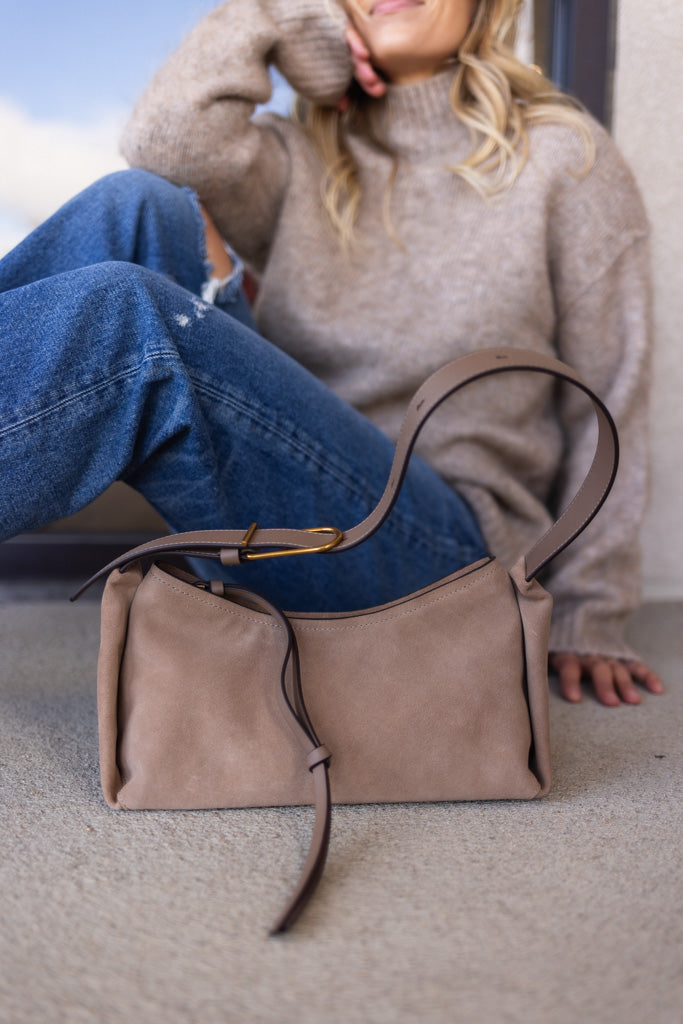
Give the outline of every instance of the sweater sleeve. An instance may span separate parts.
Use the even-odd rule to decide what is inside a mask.
[[[343,94],[351,78],[351,62],[343,34],[344,18],[338,6],[325,0],[229,0],[205,17],[157,73],[135,107],[121,140],[122,152],[132,166],[143,168],[196,190],[223,235],[246,260],[260,270],[264,263],[288,179],[289,162],[280,133],[252,118],[257,104],[267,103],[272,91],[268,68],[273,63],[298,93],[320,102],[331,102]]]
[[[555,600],[550,650],[619,657],[634,657],[624,640],[624,622],[640,601],[639,532],[645,508],[648,486],[648,403],[652,333],[652,302],[647,219],[635,183],[610,140],[600,138],[597,163],[589,178],[573,183],[562,201],[564,208],[556,225],[562,237],[558,239],[555,264],[558,317],[558,355],[575,368],[602,398],[615,420],[620,440],[620,464],[614,487],[601,512],[572,546],[552,563],[545,581]],[[557,482],[557,505],[562,509],[581,484],[596,444],[594,417],[585,400],[569,388],[559,398],[566,447],[561,476]],[[561,253],[571,247],[571,267]]]

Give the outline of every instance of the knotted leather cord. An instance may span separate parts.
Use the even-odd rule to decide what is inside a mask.
[[[341,541],[328,552],[334,554],[357,546],[377,531],[388,516],[398,496],[407,468],[409,458],[421,429],[432,412],[450,396],[473,381],[504,372],[521,371],[541,372],[572,384],[585,393],[593,403],[599,427],[595,456],[582,487],[554,524],[526,555],[525,566],[526,579],[531,580],[561,551],[575,539],[596,515],[611,489],[618,463],[618,439],[615,425],[604,404],[569,366],[549,356],[516,348],[493,348],[471,353],[447,364],[429,377],[415,395],[409,406],[398,437],[393,463],[385,490],[377,505],[365,520],[343,533]],[[276,549],[306,552],[311,546],[312,534],[304,529],[257,529],[249,532],[248,548],[244,546],[245,530],[226,530],[187,532],[168,536],[141,545],[121,555],[98,572],[77,591],[72,600],[80,596],[93,582],[117,568],[124,572],[127,566],[141,558],[169,554],[211,558],[234,564],[250,552]]]
[[[270,615],[278,621],[285,631],[286,645],[280,675],[280,687],[285,704],[304,740],[310,747],[307,757],[307,766],[313,777],[315,818],[308,853],[296,887],[285,908],[269,932],[271,936],[284,933],[295,923],[312,896],[322,875],[328,851],[331,823],[331,803],[328,766],[332,754],[319,740],[307,710],[301,683],[300,660],[297,640],[287,615],[274,603],[260,592],[246,586],[212,581],[208,587],[213,596],[244,598],[247,604]],[[174,566],[159,566],[187,583],[197,583],[196,578]],[[288,673],[291,680],[292,698],[288,691]]]
[[[285,613],[275,604],[259,592],[236,584],[224,584],[224,595],[245,596],[257,606],[273,616],[284,627],[287,643],[280,676],[280,685],[285,704],[304,738],[312,745],[307,758],[307,766],[313,777],[315,814],[313,831],[306,860],[297,885],[286,907],[270,931],[271,936],[284,933],[294,924],[312,896],[322,875],[328,851],[331,823],[331,803],[328,767],[331,754],[321,743],[315,731],[306,707],[301,681],[300,660],[297,641],[291,625]],[[293,699],[291,700],[287,688],[287,670],[289,665],[290,671]]]

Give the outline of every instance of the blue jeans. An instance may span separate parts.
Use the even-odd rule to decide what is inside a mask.
[[[80,510],[115,480],[122,479],[144,495],[175,531],[248,527],[253,520],[268,527],[353,526],[367,515],[385,486],[394,446],[378,429],[255,330],[237,273],[210,304],[200,298],[207,276],[204,230],[196,195],[143,171],[124,171],[95,183],[42,225],[0,263],[3,386],[0,398],[0,540]],[[235,571],[240,581],[260,588],[291,610],[347,610],[393,600],[484,555],[484,541],[469,507],[421,459],[413,458],[397,507],[376,536],[353,551],[249,564]]]

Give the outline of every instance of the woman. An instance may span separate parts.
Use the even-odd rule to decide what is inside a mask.
[[[80,507],[120,476],[142,492],[176,530],[248,525],[352,525],[364,517],[382,491],[400,418],[413,391],[434,368],[471,349],[506,343],[554,353],[574,366],[604,398],[620,427],[623,467],[607,510],[554,566],[546,581],[556,600],[550,655],[566,699],[580,700],[583,674],[606,706],[640,702],[637,682],[657,694],[662,684],[623,643],[623,622],[637,602],[637,536],[646,472],[645,415],[649,357],[649,287],[646,220],[633,180],[605,132],[561,98],[542,77],[518,63],[504,44],[518,5],[512,0],[355,0],[343,8],[330,0],[231,0],[205,18],[157,75],[139,102],[124,135],[123,150],[135,171],[97,183],[31,236],[0,265],[10,378],[4,421],[2,536],[35,526]],[[510,563],[536,539],[580,481],[592,440],[588,410],[536,375],[481,384],[449,403],[428,429],[390,524],[361,549],[311,565],[263,564],[248,577],[290,608],[338,609],[381,603],[418,588],[489,550]],[[252,113],[270,94],[268,64],[275,64],[302,98],[296,120]],[[240,289],[241,259],[259,276],[255,332]]]

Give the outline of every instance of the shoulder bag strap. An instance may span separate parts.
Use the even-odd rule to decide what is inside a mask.
[[[104,567],[80,588],[71,600],[76,598],[96,580],[117,568],[122,570],[137,559],[171,554],[218,559],[225,564],[234,564],[256,558],[325,551],[340,552],[357,546],[377,531],[388,516],[398,496],[412,450],[425,421],[440,404],[465,386],[480,379],[511,371],[529,371],[547,374],[576,386],[592,400],[598,422],[598,438],[594,459],[581,489],[558,519],[525,556],[525,575],[529,581],[578,536],[598,512],[611,489],[618,465],[618,440],[615,425],[606,407],[582,379],[567,365],[551,357],[528,350],[512,348],[492,348],[471,353],[449,363],[431,375],[419,389],[410,404],[400,431],[389,479],[382,497],[367,518],[346,532],[326,527],[311,529],[259,529],[254,523],[249,530],[219,530],[173,534],[133,548]]]

